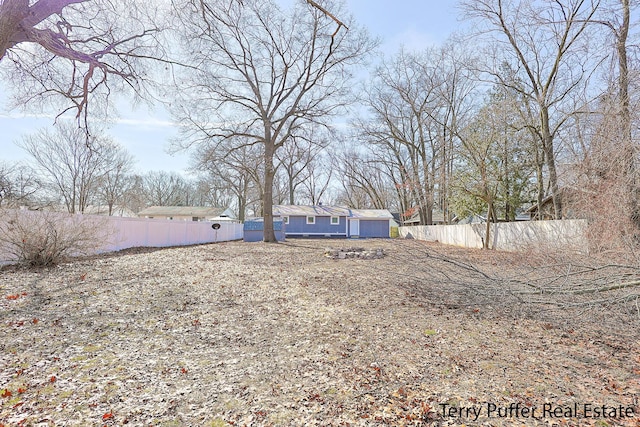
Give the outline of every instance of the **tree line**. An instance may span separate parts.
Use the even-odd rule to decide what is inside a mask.
[[[135,0],[122,9],[110,2],[79,0],[27,2],[4,0],[0,9],[0,21],[9,23],[0,33],[1,71],[15,83],[14,97],[29,107],[35,98],[53,102],[60,111],[75,110],[86,145],[93,154],[111,151],[93,137],[88,118],[108,114],[108,98],[115,89],[164,103],[182,130],[172,148],[192,153],[192,170],[207,202],[229,202],[242,219],[247,212],[266,217],[265,240],[273,241],[271,208],[274,203],[338,203],[360,208],[386,208],[430,225],[437,218],[447,224],[475,213],[488,221],[513,221],[526,208],[536,204],[535,219],[588,218],[604,247],[618,241],[635,243],[640,225],[640,199],[637,144],[637,35],[633,31],[637,3],[630,0],[568,0],[560,3],[531,0],[461,0],[458,5],[461,16],[473,25],[468,34],[454,34],[446,43],[415,51],[404,49],[387,56],[376,55],[379,42],[353,19],[344,2],[300,0],[288,9],[274,1],[240,0],[172,0],[150,10]],[[66,196],[58,183],[59,195],[69,207],[87,199],[80,188]],[[88,13],[95,17],[95,28],[80,23]],[[37,150],[25,140],[23,146],[37,162]],[[25,186],[24,193],[34,192],[33,186]]]

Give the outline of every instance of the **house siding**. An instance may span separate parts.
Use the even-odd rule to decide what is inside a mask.
[[[366,238],[388,238],[390,235],[390,224],[388,219],[382,220],[369,220],[361,219],[359,224],[360,228],[360,232],[359,237]]]
[[[289,216],[289,222],[286,227],[286,235],[297,235],[310,234],[323,235],[327,234],[336,235],[346,235],[346,225],[347,221],[346,217],[340,217],[340,223],[336,225],[331,225],[331,217],[325,216],[315,216],[315,224],[306,224],[306,216]]]

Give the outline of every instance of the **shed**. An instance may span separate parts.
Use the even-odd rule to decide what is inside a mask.
[[[246,242],[254,242],[263,241],[264,237],[264,218],[254,218],[254,219],[245,220],[243,228],[243,240]],[[274,226],[275,236],[277,241],[285,241],[285,225],[282,220],[274,220],[273,224]]]
[[[273,208],[274,216],[279,216],[286,225],[286,236],[291,237],[332,237],[336,238],[359,237],[381,237],[386,238],[390,237],[390,228],[393,217],[388,210],[380,209],[352,209],[344,207],[317,205],[309,206],[287,205],[275,205]]]

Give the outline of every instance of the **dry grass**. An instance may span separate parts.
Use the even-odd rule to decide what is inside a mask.
[[[323,256],[325,247],[342,247],[345,241],[293,240],[281,245],[239,242],[159,250],[146,250],[80,260],[49,270],[3,269],[0,273],[0,362],[0,424],[56,426],[123,425],[148,426],[297,425],[513,425],[515,420],[481,416],[477,423],[467,418],[442,417],[440,403],[486,408],[487,403],[530,405],[584,403],[631,406],[637,403],[639,363],[636,324],[621,324],[609,335],[603,325],[570,313],[535,310],[495,291],[491,298],[474,291],[475,282],[486,287],[491,281],[483,274],[509,276],[531,265],[517,255],[456,249],[413,241],[362,241],[359,246],[385,249],[386,258],[333,260]],[[558,420],[546,418],[541,420],[521,419],[519,425],[547,425]],[[604,420],[568,418],[569,425],[591,425]],[[637,425],[638,419],[605,419],[611,425]],[[466,268],[471,259],[482,271]]]

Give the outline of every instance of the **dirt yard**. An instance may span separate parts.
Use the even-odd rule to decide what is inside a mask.
[[[157,250],[138,250],[70,262],[50,270],[2,269],[0,273],[0,426],[349,426],[402,425],[587,426],[640,425],[640,344],[636,308],[624,288],[616,298],[588,297],[590,292],[561,293],[568,283],[592,286],[615,274],[627,280],[631,272],[600,269],[567,270],[567,265],[524,255],[459,249],[414,241],[293,240],[283,244],[245,243],[240,242]],[[324,249],[354,247],[385,250],[383,259],[330,259]]]

